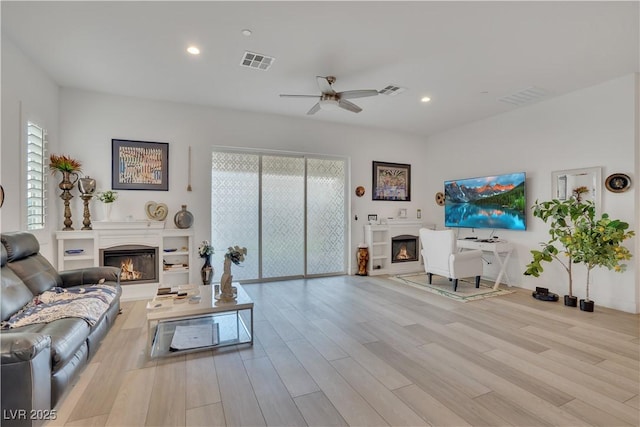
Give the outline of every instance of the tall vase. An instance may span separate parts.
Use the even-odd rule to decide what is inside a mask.
[[[104,220],[107,221],[111,221],[111,215],[112,207],[113,203],[105,203],[103,204],[104,214]]]
[[[78,175],[74,172],[61,171],[63,176],[63,180],[58,185],[61,190],[63,190],[60,196],[64,202],[64,226],[63,231],[69,231],[73,230],[71,216],[70,201],[73,197],[69,191],[73,188],[75,184],[78,179]],[[76,179],[72,179],[72,175],[74,175]]]
[[[201,276],[203,285],[211,285],[212,280],[214,272],[214,270],[212,266],[211,265],[211,260],[210,256],[207,256],[203,257],[205,261],[204,264],[201,269]]]

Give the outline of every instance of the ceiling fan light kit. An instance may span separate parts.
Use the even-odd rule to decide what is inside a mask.
[[[280,97],[294,97],[317,98],[318,102],[306,113],[311,116],[320,110],[335,110],[344,109],[356,113],[362,112],[362,108],[347,100],[348,99],[376,96],[380,93],[376,90],[356,90],[337,92],[333,89],[333,84],[337,79],[333,76],[317,76],[316,80],[321,93],[320,95],[307,95],[281,94]]]

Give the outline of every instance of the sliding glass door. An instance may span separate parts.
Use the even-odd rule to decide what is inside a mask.
[[[247,247],[248,255],[242,268],[233,268],[234,280],[266,280],[346,273],[347,265],[347,231],[346,186],[347,164],[345,159],[326,158],[297,155],[280,155],[245,152],[214,151],[212,155],[212,203],[211,210],[212,232],[212,243],[216,249],[214,264],[220,272],[227,246],[238,245]]]

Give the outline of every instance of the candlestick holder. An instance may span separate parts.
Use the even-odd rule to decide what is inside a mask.
[[[84,206],[83,215],[83,225],[82,230],[92,230],[91,220],[90,216],[89,203],[93,196],[92,194],[81,194],[80,197],[83,201]]]

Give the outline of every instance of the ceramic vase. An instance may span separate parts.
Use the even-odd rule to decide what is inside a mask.
[[[211,285],[212,280],[214,272],[214,270],[212,266],[211,265],[211,261],[210,256],[207,256],[203,257],[205,261],[204,264],[201,269],[201,274],[202,284],[206,286],[207,285]]]
[[[174,217],[174,222],[177,228],[182,229],[186,229],[191,227],[193,223],[193,217],[192,213],[188,211],[186,205],[182,205],[181,210],[176,213]]]
[[[104,220],[107,221],[111,221],[111,215],[112,207],[113,203],[105,203],[103,204],[104,216]]]

